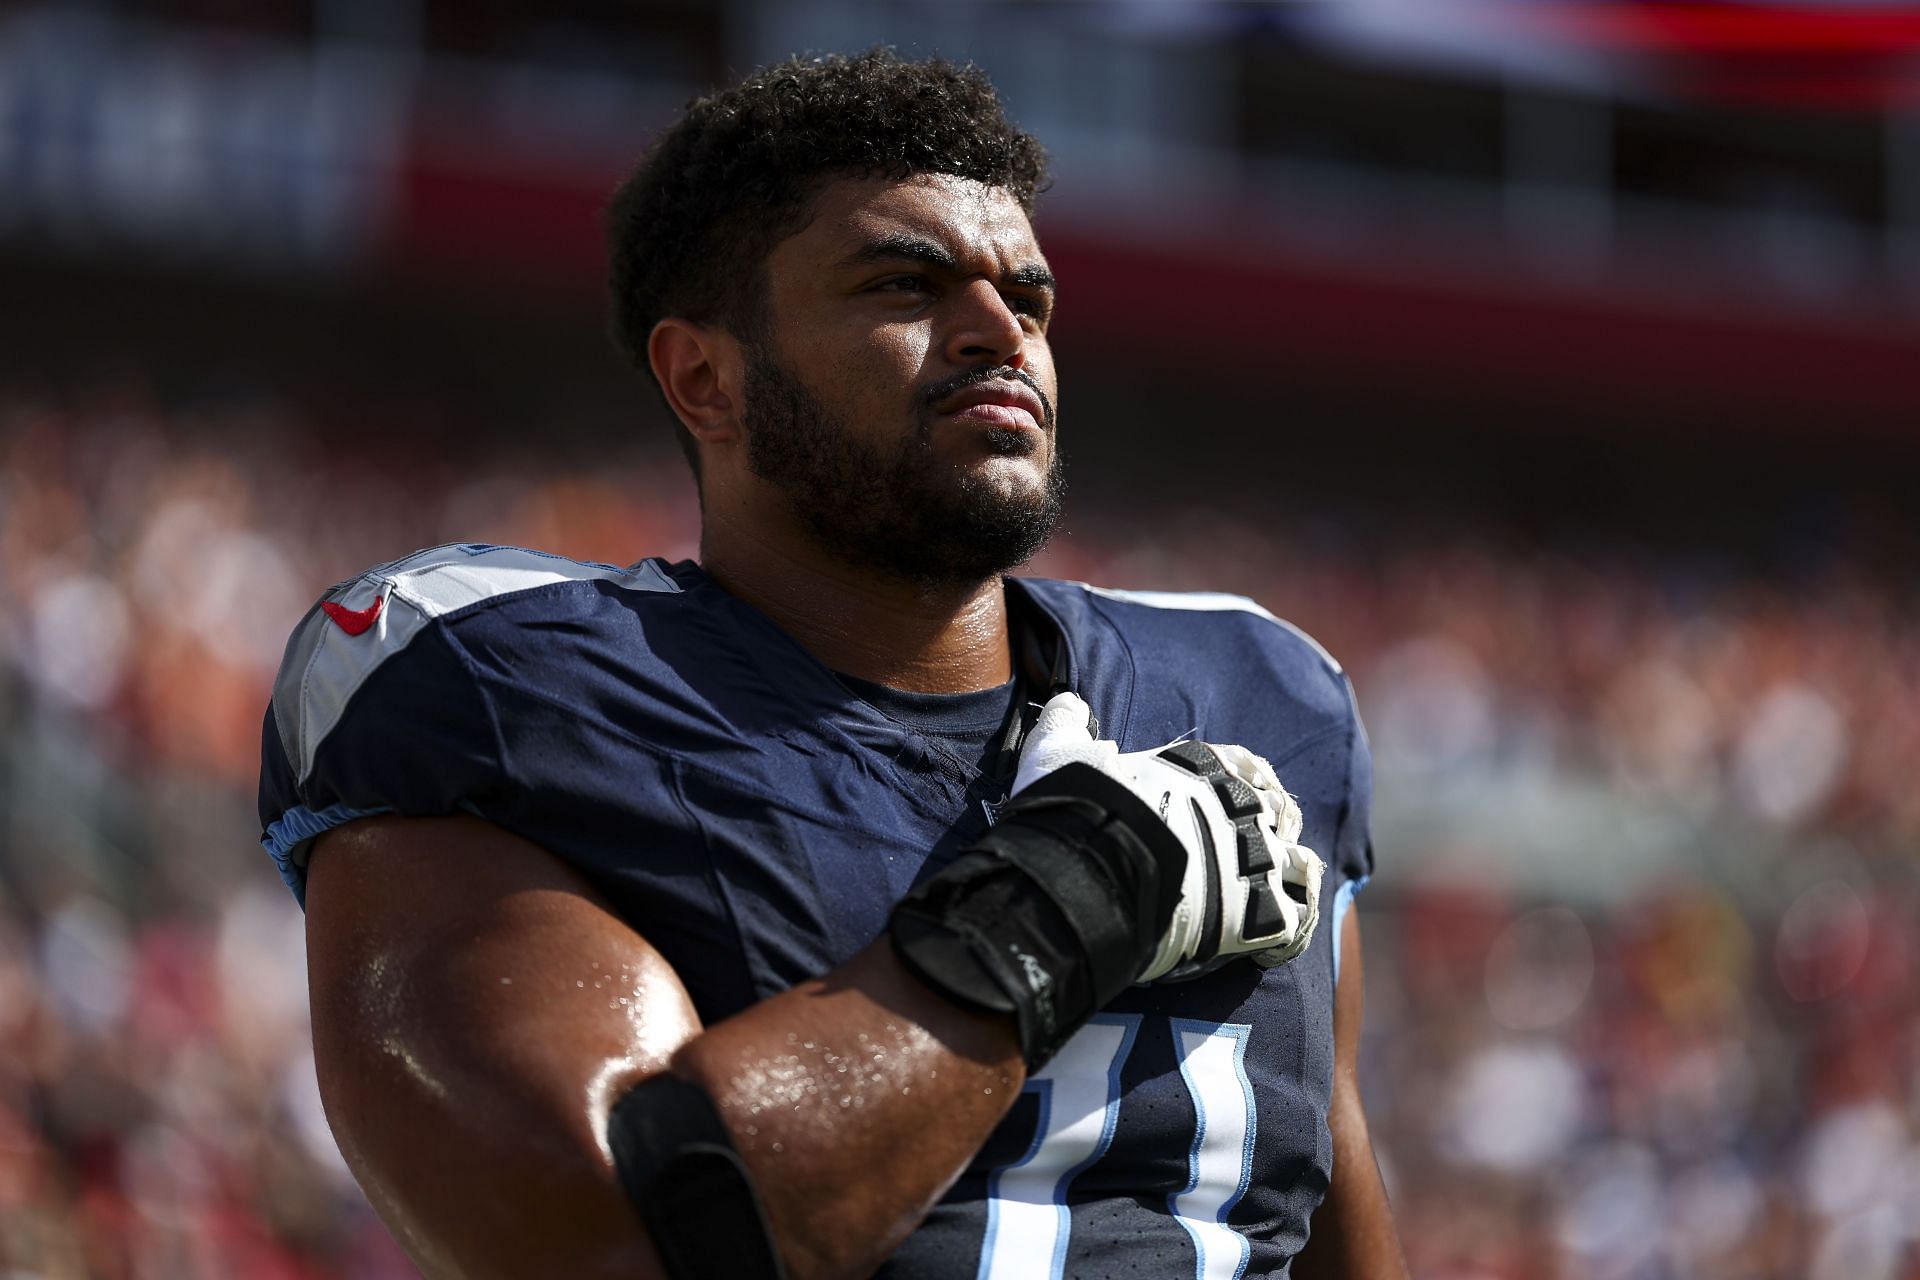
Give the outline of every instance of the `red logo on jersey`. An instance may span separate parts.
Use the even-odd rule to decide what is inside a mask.
[[[351,610],[334,601],[324,601],[320,604],[324,612],[344,631],[351,636],[359,636],[370,628],[379,615],[384,603],[384,597],[378,597],[370,607],[360,610]]]

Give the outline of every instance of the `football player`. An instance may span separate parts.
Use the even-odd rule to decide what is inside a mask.
[[[977,71],[874,53],[780,64],[691,106],[621,190],[610,212],[615,332],[678,420],[703,501],[700,562],[601,565],[493,545],[447,545],[376,568],[331,589],[292,637],[264,726],[263,841],[307,911],[315,1053],[326,1110],[348,1164],[400,1241],[432,1276],[911,1277],[927,1280],[1193,1276],[1400,1277],[1404,1272],[1356,1088],[1361,970],[1350,898],[1371,871],[1369,757],[1345,676],[1314,643],[1243,598],[1135,593],[1004,575],[1044,543],[1061,510],[1056,374],[1047,339],[1057,288],[1029,221],[1044,162]]]

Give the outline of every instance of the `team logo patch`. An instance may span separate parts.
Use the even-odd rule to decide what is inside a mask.
[[[378,617],[384,604],[384,597],[377,597],[371,606],[360,610],[351,610],[334,601],[321,601],[321,608],[341,629],[351,636],[359,636],[368,630]]]

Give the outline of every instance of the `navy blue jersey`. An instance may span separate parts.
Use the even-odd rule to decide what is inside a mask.
[[[508,548],[454,544],[389,564],[334,588],[293,635],[265,723],[260,804],[266,845],[296,896],[304,895],[306,850],[319,832],[367,814],[476,814],[545,848],[583,874],[673,966],[708,1024],[835,967],[880,935],[899,896],[986,828],[1002,785],[974,759],[864,700],[758,611],[723,592],[694,564],[645,560],[625,570]],[[1185,736],[1242,744],[1268,758],[1304,811],[1304,842],[1326,860],[1320,928],[1305,954],[1272,971],[1239,962],[1194,981],[1129,989],[1036,1075],[964,1175],[879,1274],[917,1280],[1284,1275],[1329,1181],[1335,946],[1342,910],[1371,870],[1369,758],[1348,685],[1337,664],[1300,633],[1238,596],[1128,593],[1051,580],[1010,579],[1008,590],[1122,751],[1146,750]]]

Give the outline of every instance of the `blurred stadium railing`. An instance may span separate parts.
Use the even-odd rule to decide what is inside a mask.
[[[1365,1085],[1410,1255],[1421,1280],[1920,1276],[1920,881],[1920,595],[1913,586],[1919,141],[1897,57],[1862,61],[1861,42],[1906,48],[1891,10],[1835,34],[1846,64],[1741,60],[1778,15],[1702,35],[1659,3],[1614,5],[1604,41],[1592,5],[1551,4],[1551,40],[1403,19],[1406,5],[700,3],[0,3],[0,1002],[0,1270],[41,1277],[375,1277],[411,1274],[345,1175],[318,1110],[307,1039],[300,917],[254,842],[251,790],[267,684],[290,625],[326,584],[412,548],[450,539],[518,542],[602,560],[692,553],[693,499],[643,383],[615,366],[597,333],[597,203],[675,104],[736,69],[799,49],[894,43],[979,58],[1059,161],[1040,231],[1066,286],[1060,328],[1076,464],[1071,526],[1035,570],[1131,587],[1244,591],[1315,633],[1354,673],[1377,754],[1380,876],[1363,900],[1370,991]]]

